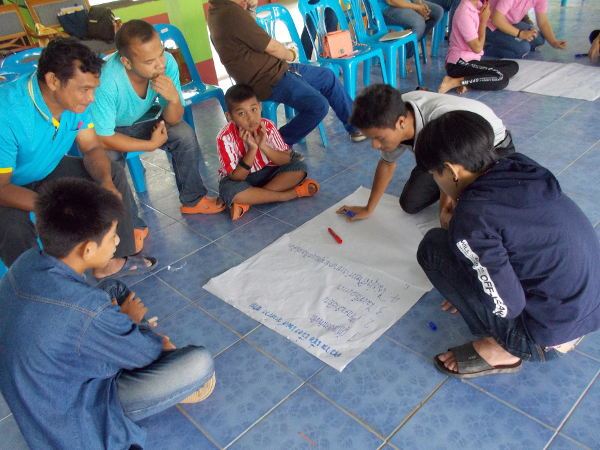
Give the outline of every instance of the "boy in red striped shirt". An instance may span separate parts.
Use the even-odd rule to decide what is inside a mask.
[[[244,85],[234,85],[227,91],[225,98],[228,109],[226,116],[229,122],[216,137],[218,153],[221,164],[219,190],[220,196],[229,207],[232,220],[238,220],[248,211],[251,205],[287,201],[300,197],[314,196],[319,189],[319,184],[314,180],[307,177],[307,168],[301,155],[296,153],[284,142],[275,125],[270,121],[261,117],[261,105],[251,87]]]

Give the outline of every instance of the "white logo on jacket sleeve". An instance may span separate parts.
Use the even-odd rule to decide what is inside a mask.
[[[463,255],[471,261],[473,270],[475,271],[485,293],[491,297],[495,305],[494,314],[501,317],[506,317],[507,313],[507,307],[496,289],[495,285],[490,276],[486,267],[481,265],[479,257],[470,247],[466,240],[458,241],[456,245]]]

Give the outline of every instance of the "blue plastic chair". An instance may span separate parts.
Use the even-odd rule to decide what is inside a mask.
[[[37,67],[38,61],[42,51],[42,48],[31,48],[14,53],[9,55],[0,61],[0,68],[2,72],[10,72],[24,75],[33,72]]]
[[[256,9],[256,21],[272,38],[276,39],[276,30],[278,24],[283,24],[287,31],[298,52],[298,59],[301,64],[311,64],[306,56],[299,36],[290,13],[283,5],[274,3],[261,6]],[[277,111],[279,104],[275,102],[267,101],[262,102],[263,110],[263,116],[277,124]],[[323,122],[318,124],[318,130],[324,147],[328,147],[328,139]],[[285,105],[285,117],[289,122],[295,115],[295,111],[289,106]]]
[[[299,0],[299,8],[302,15],[305,19],[308,15],[316,26],[316,32],[317,36],[310,36],[314,40],[313,44],[317,52],[317,60],[322,64],[328,64],[341,69],[343,77],[345,90],[352,99],[356,98],[357,86],[357,79],[358,65],[374,58],[379,59],[382,74],[383,82],[388,83],[387,73],[383,51],[379,48],[372,48],[368,45],[355,43],[354,51],[355,55],[344,58],[326,58],[320,55],[322,51],[320,40],[322,32],[320,24],[323,23],[325,9],[331,9],[335,14],[338,21],[339,30],[350,30],[348,22],[338,0],[320,0],[314,4],[309,3],[308,0]],[[363,83],[366,87],[370,82],[370,71],[363,70]]]
[[[2,278],[7,271],[7,268],[2,261],[1,259],[0,262],[0,278]]]
[[[406,74],[406,54],[405,47],[412,44],[414,51],[414,55],[418,55],[418,41],[416,35],[412,33],[402,38],[391,41],[384,42],[380,42],[379,39],[389,32],[377,0],[350,0],[351,9],[353,18],[354,26],[358,40],[373,47],[382,49],[386,60],[386,68],[388,72],[388,78],[390,86],[397,87],[398,56],[399,57],[401,74]],[[423,84],[420,62],[418,56],[414,58],[416,71],[419,84]],[[370,61],[365,62],[366,70],[370,69]]]

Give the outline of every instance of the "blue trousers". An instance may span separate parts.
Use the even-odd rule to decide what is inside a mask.
[[[458,261],[450,246],[448,231],[440,228],[429,230],[419,245],[417,253],[418,262],[433,285],[461,314],[473,335],[479,338],[492,337],[506,350],[513,355],[525,360],[542,362],[561,356],[553,349],[545,350],[533,340],[524,324],[522,316],[512,319],[507,319],[496,316],[485,304],[486,300],[480,288],[476,286],[477,281],[467,271],[465,265]]]
[[[190,345],[171,351],[164,351],[156,361],[145,367],[133,370],[123,370],[117,378],[118,394],[123,410],[130,419],[137,421],[158,413],[180,402],[204,385],[214,373],[214,362],[209,352],[203,347]],[[130,291],[124,283],[118,280],[110,279],[99,283],[97,287],[105,291],[120,304],[125,300]]]
[[[296,110],[297,114],[292,120],[278,130],[288,145],[297,143],[313,130],[324,118],[331,107],[348,132],[354,132],[353,127],[348,123],[352,106],[352,101],[334,72],[327,68],[303,64],[290,64],[289,69],[273,88],[270,97],[266,100],[284,104],[290,106]]]
[[[429,18],[426,22],[419,13],[411,9],[395,7],[390,6],[383,11],[385,24],[401,26],[406,29],[410,28],[417,35],[417,39],[421,40],[423,36],[427,35],[442,18],[445,10],[437,4],[427,1],[425,2],[431,11]]]
[[[545,41],[541,33],[532,41],[521,40],[507,34],[497,29],[493,31],[486,27],[486,40],[484,48],[484,53],[486,58],[499,59],[503,58],[520,59],[526,56],[530,51],[534,51],[536,47],[543,45]],[[520,30],[529,30],[534,27],[530,24],[523,21],[513,25]]]

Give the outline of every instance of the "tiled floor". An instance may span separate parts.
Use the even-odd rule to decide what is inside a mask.
[[[440,296],[433,291],[422,298],[414,308],[340,374],[270,330],[262,326],[200,288],[211,277],[235,265],[352,192],[361,184],[369,186],[377,155],[367,144],[351,144],[333,114],[326,122],[331,146],[323,149],[316,131],[297,149],[305,154],[312,174],[321,182],[322,190],[315,198],[255,208],[240,222],[231,223],[226,214],[206,217],[181,217],[173,178],[164,154],[158,152],[145,157],[150,192],[140,197],[151,232],[145,251],[160,258],[160,267],[146,279],[131,280],[153,315],[160,316],[160,329],[178,345],[204,344],[216,357],[217,387],[213,395],[201,404],[176,407],[145,421],[150,449],[210,449],[214,448],[277,449],[307,448],[352,449],[400,448],[415,449],[492,449],[559,449],[600,448],[600,332],[587,337],[574,354],[545,365],[528,364],[515,376],[495,376],[461,383],[440,375],[431,364],[432,355],[470,337],[462,320],[439,311]],[[507,91],[487,94],[469,93],[495,108],[512,130],[519,150],[551,168],[565,189],[582,207],[600,234],[600,185],[596,177],[600,172],[600,100],[594,103]],[[596,0],[570,0],[571,7],[559,9],[557,0],[550,0],[552,7],[550,15],[558,35],[569,39],[569,51],[561,53],[545,46],[533,57],[551,60],[572,61],[572,54],[587,51],[586,38],[591,29],[600,25],[600,2]],[[217,182],[214,136],[224,122],[216,103],[195,107],[196,127],[204,152],[202,175],[213,191]],[[7,405],[0,399],[0,448],[13,450],[26,447]],[[388,193],[397,195],[414,161],[406,153]],[[442,76],[443,60],[435,59],[425,66],[427,85],[434,89]],[[401,82],[404,91],[415,86],[414,78]],[[439,327],[433,332],[426,324],[432,319]]]

